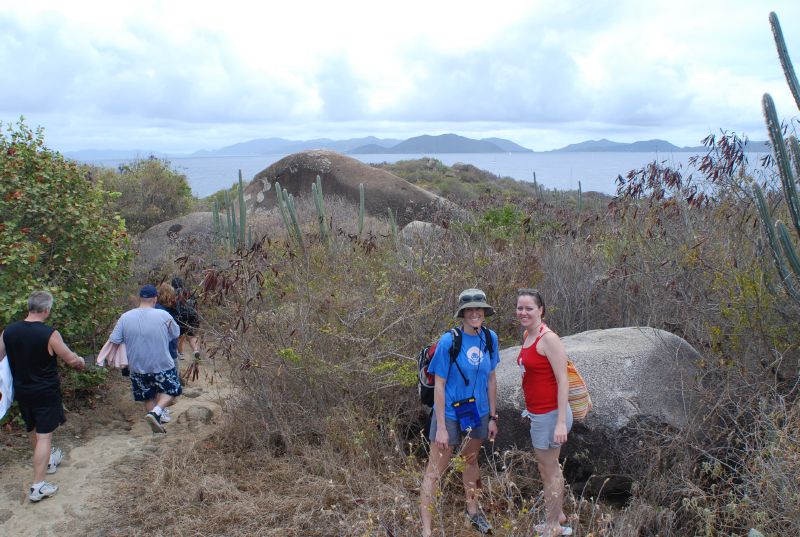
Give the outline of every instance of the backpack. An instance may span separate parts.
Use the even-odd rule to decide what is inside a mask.
[[[568,402],[572,411],[574,420],[578,421],[582,421],[586,416],[593,406],[586,382],[578,371],[572,360],[567,359],[567,374],[569,390],[568,391]],[[523,344],[527,337],[528,331],[526,330],[523,335]],[[538,337],[534,344],[538,343]],[[539,338],[543,335],[542,333]]]
[[[434,401],[434,395],[435,375],[427,370],[435,353],[439,341],[423,348],[417,355],[418,375],[418,390],[421,403],[426,406],[433,407]],[[462,331],[458,328],[453,328],[449,330],[453,339],[453,343],[450,349],[450,367],[455,363],[461,375],[465,378],[463,373],[457,363],[457,358],[461,351],[462,339]],[[486,343],[486,349],[490,355],[493,353],[493,341],[488,328],[481,326],[481,330],[484,336]]]
[[[183,288],[176,289],[175,309],[177,313],[178,321],[184,324],[192,324],[196,321],[197,317],[196,297],[189,291]]]

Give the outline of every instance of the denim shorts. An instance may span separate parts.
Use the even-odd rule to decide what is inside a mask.
[[[526,411],[525,415],[530,418],[531,422],[530,433],[533,447],[537,449],[553,449],[561,447],[561,443],[556,443],[553,438],[558,416],[558,409],[542,414],[534,414]],[[566,420],[567,432],[571,431],[573,420],[573,416],[571,408],[567,404],[567,411]]]
[[[135,401],[147,401],[155,398],[158,393],[162,393],[173,396],[178,396],[182,394],[182,389],[176,367],[171,369],[156,373],[140,373],[130,372],[130,378],[133,395]]]
[[[489,415],[487,414],[481,418],[480,426],[472,430],[468,433],[461,431],[459,421],[455,419],[445,418],[445,422],[448,435],[448,444],[452,446],[460,445],[462,434],[471,438],[485,440],[488,436],[488,429]],[[434,442],[438,425],[435,412],[432,412],[429,438],[429,442]]]

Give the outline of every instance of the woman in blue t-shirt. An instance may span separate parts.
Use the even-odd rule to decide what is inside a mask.
[[[463,320],[459,330],[461,342],[460,349],[455,359],[451,360],[454,336],[451,332],[444,334],[439,341],[428,369],[435,374],[434,403],[430,432],[430,457],[421,488],[421,515],[424,537],[430,536],[432,529],[432,509],[435,488],[448,465],[453,448],[461,444],[462,436],[468,437],[461,453],[464,459],[463,482],[465,490],[466,518],[481,533],[489,533],[492,529],[485,516],[478,507],[476,495],[480,480],[477,458],[479,450],[484,440],[493,441],[497,435],[496,390],[495,369],[499,360],[497,335],[483,326],[485,318],[496,313],[487,302],[485,293],[478,289],[467,289],[460,293],[455,318]]]

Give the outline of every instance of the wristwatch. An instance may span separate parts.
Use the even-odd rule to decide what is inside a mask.
[[[498,421],[499,417],[499,415],[495,414],[496,415],[491,415],[490,414],[489,419],[494,421]]]

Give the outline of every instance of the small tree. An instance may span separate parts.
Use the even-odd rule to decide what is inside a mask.
[[[192,210],[194,201],[186,176],[172,169],[170,162],[152,156],[146,159],[139,159],[130,164],[120,166],[118,173],[106,177],[104,186],[107,190],[121,193],[115,202],[116,208],[125,221],[126,227],[131,233],[139,233],[157,224],[186,214]]]
[[[47,289],[53,294],[56,302],[52,321],[71,343],[79,348],[89,343],[97,327],[103,327],[117,312],[109,305],[129,275],[131,255],[128,238],[122,221],[111,209],[109,194],[88,180],[77,165],[44,146],[43,129],[30,130],[21,119],[16,126],[11,125],[0,136],[0,325],[4,326],[25,314],[29,294],[34,290]]]

